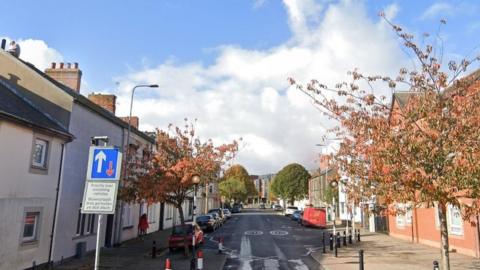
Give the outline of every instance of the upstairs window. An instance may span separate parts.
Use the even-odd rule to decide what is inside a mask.
[[[33,150],[32,162],[32,166],[35,167],[45,169],[47,168],[47,161],[46,163],[48,152],[48,145],[49,147],[48,141],[37,138],[35,140],[35,144]]]

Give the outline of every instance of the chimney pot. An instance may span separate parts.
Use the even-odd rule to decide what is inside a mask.
[[[53,62],[51,64],[51,68],[45,70],[45,73],[52,78],[63,84],[67,86],[78,93],[80,92],[81,80],[82,72],[78,69],[72,69],[72,63],[65,63],[61,62],[57,63]],[[67,65],[67,69],[63,68]],[[77,66],[78,68],[78,63]]]
[[[74,64],[74,69],[78,69],[78,63],[76,61]]]

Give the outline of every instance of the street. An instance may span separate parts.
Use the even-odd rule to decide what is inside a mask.
[[[224,237],[224,250],[229,256],[225,265],[224,269],[243,269],[247,270],[254,269],[296,269],[300,270],[307,269],[318,269],[319,265],[310,255],[311,251],[321,248],[322,230],[313,228],[306,228],[293,221],[288,217],[284,217],[282,212],[276,212],[269,210],[264,210],[244,209],[242,213],[234,215],[223,227],[215,232],[208,235],[209,241],[205,244],[205,248],[212,248],[216,247],[218,237]]]

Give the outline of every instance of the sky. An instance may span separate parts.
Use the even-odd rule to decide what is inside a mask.
[[[117,116],[128,115],[132,86],[143,83],[158,84],[158,89],[136,89],[133,114],[140,116],[140,130],[167,129],[169,123],[182,126],[184,117],[196,122],[197,132],[202,139],[212,138],[219,145],[242,137],[241,147],[235,162],[242,164],[252,174],[274,173],[290,163],[297,162],[309,169],[316,169],[320,151],[334,151],[334,145],[325,150],[317,147],[328,128],[336,125],[320,113],[306,96],[287,83],[289,76],[304,84],[313,78],[330,85],[345,80],[348,71],[358,68],[364,73],[394,75],[402,67],[410,67],[410,57],[392,31],[377,15],[382,9],[388,18],[417,37],[419,44],[431,43],[442,49],[445,61],[478,55],[480,43],[480,1],[416,1],[366,0],[362,1],[302,0],[189,0],[175,0],[101,1],[87,0],[71,2],[47,0],[19,0],[8,2],[0,18],[0,37],[18,40],[22,50],[21,57],[43,70],[53,62],[78,62],[83,73],[81,91],[85,95],[94,92],[117,94]],[[440,25],[440,19],[446,19],[447,25]],[[423,38],[423,33],[430,33],[430,38]]]

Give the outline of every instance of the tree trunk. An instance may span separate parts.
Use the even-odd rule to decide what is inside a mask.
[[[447,224],[446,209],[446,203],[443,203],[439,202],[438,207],[438,212],[440,224],[441,242],[441,269],[444,270],[450,270],[449,257],[449,251],[448,230]]]
[[[177,204],[179,205],[175,205],[179,213],[181,224],[183,227],[185,224],[184,214],[183,211],[182,204]],[[185,230],[184,239],[184,255],[188,257],[189,255],[189,249],[187,235],[186,231]]]
[[[178,211],[180,217],[181,225],[185,225],[184,213],[183,212],[182,204],[178,204],[180,205],[175,205]]]

